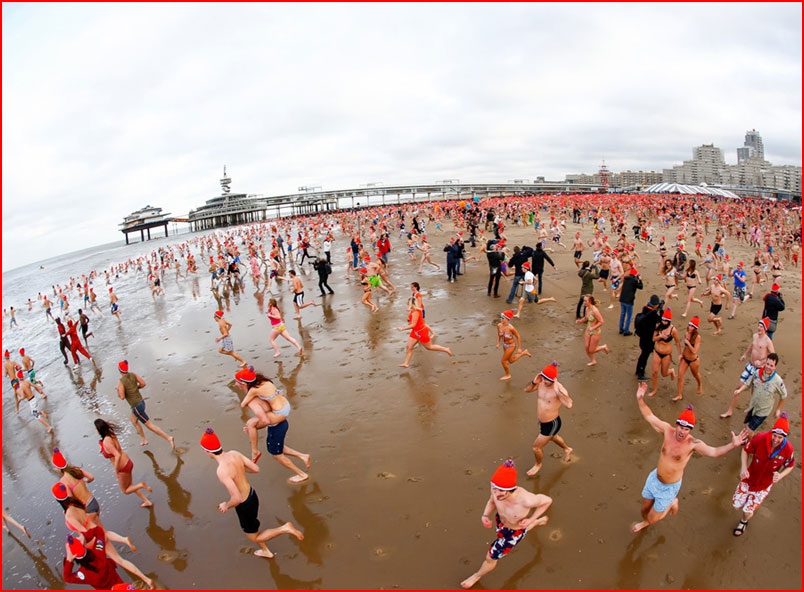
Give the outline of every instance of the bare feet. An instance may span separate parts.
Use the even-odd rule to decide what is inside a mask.
[[[141,447],[142,446],[148,445],[148,444],[147,440],[142,440],[140,443]]]
[[[46,431],[46,433],[51,433],[53,431],[53,427],[51,425]]]
[[[288,482],[293,483],[300,483],[305,481],[309,479],[309,475],[305,474],[303,476],[301,475],[295,475],[295,476],[288,479]]]
[[[145,508],[154,506],[153,505],[153,503],[151,501],[147,500],[141,504],[141,507]]]
[[[471,588],[480,578],[481,577],[476,574],[474,574],[462,582],[460,584],[462,588],[467,589]]]
[[[281,353],[277,351],[273,356],[274,358],[278,358],[281,354]]]
[[[533,476],[537,474],[541,468],[541,464],[536,464],[528,470],[526,474],[529,476]]]
[[[259,549],[253,553],[254,556],[268,558],[274,558],[275,555],[269,550],[265,550]]]
[[[728,411],[720,415],[720,418],[727,418],[731,416],[732,415],[732,411]]]
[[[130,549],[131,551],[136,553],[137,551],[136,547],[133,544],[130,538],[131,537],[125,537],[124,541]]]
[[[148,588],[149,589],[153,589],[155,588],[153,580],[149,578],[145,577],[143,580],[146,584]]]
[[[604,347],[604,350],[607,355],[610,354],[610,348],[606,345],[604,343],[603,349]]]
[[[636,533],[640,531],[649,525],[646,521],[642,521],[632,526],[632,533]]]
[[[523,355],[525,355],[529,357],[532,357],[532,355],[527,349],[523,351]]]
[[[671,399],[671,401],[677,401],[682,399],[683,397],[683,395],[679,395]]]
[[[676,373],[674,368],[671,368],[669,371],[670,377],[671,375],[671,380],[673,380],[673,382],[676,378]]]
[[[297,315],[292,318],[294,319],[299,319],[302,317],[299,315]]]
[[[502,381],[510,380],[513,377],[510,375],[505,375],[507,376],[500,377],[499,380]]]
[[[302,532],[295,528],[291,522],[287,522],[280,528],[285,532],[294,536],[299,540],[304,540],[304,536]]]
[[[152,488],[143,482],[142,481],[143,487],[143,488],[147,490],[150,493],[152,493]]]
[[[308,454],[303,454],[305,455],[301,455],[301,457],[307,469],[308,468],[309,469],[311,465],[311,456]]]
[[[595,361],[593,361],[586,364],[588,366],[593,366],[597,364],[597,362]]]
[[[410,365],[406,364],[402,363],[404,364],[399,364],[399,367],[406,368],[410,367],[408,366]]]
[[[571,458],[571,453],[573,452],[573,448],[568,447],[565,452],[565,455],[564,462],[570,462]]]
[[[248,362],[244,361],[238,366],[241,368],[245,367],[248,364],[246,363]]]
[[[175,441],[174,437],[170,436],[169,438],[168,436],[168,441],[170,442],[171,446],[171,448],[175,450]]]

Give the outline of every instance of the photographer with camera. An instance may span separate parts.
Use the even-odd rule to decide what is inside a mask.
[[[639,343],[641,352],[637,362],[636,373],[638,380],[645,381],[649,379],[645,376],[645,371],[648,359],[653,351],[654,347],[653,337],[656,326],[663,312],[664,302],[655,294],[650,297],[649,302],[635,318],[635,332],[639,339]]]
[[[780,287],[776,282],[771,286],[771,291],[763,297],[764,305],[762,314],[762,318],[768,318],[770,322],[767,330],[767,334],[770,339],[773,339],[773,335],[777,328],[778,316],[778,312],[785,310],[785,305]]]

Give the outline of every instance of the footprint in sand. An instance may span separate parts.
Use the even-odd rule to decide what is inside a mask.
[[[389,479],[398,477],[394,474],[389,472],[382,472],[377,474],[377,478]]]
[[[384,558],[389,556],[390,552],[385,548],[381,547],[375,547],[372,552],[375,556],[380,558]]]
[[[556,529],[550,532],[548,539],[555,542],[558,541],[562,538],[563,534],[560,529]]]
[[[175,561],[179,556],[177,552],[173,551],[161,551],[157,556],[157,560],[167,563],[171,563]]]
[[[183,447],[176,447],[175,449],[175,453],[178,454],[183,454],[187,452],[187,449]]]
[[[254,550],[253,548],[249,547],[241,547],[238,551],[242,554],[253,554]]]

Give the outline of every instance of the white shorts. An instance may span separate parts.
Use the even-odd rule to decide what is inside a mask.
[[[38,408],[38,403],[36,397],[32,397],[31,399],[28,399],[28,401],[32,415],[37,418],[40,416],[40,412]]]
[[[733,496],[732,502],[734,509],[741,509],[747,513],[753,513],[762,503],[767,496],[773,486],[771,484],[765,489],[757,491],[749,491],[748,484],[744,481],[740,481]]]

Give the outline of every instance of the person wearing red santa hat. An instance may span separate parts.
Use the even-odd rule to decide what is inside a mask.
[[[742,536],[749,521],[770,492],[771,487],[792,472],[795,466],[794,448],[788,440],[789,430],[789,422],[786,414],[782,413],[775,423],[771,431],[757,434],[741,450],[741,461],[740,480],[733,496],[732,503],[734,508],[742,511],[742,518],[733,531],[734,536]],[[753,457],[749,463],[749,454]]]
[[[648,385],[644,382],[639,385],[636,396],[640,412],[653,429],[663,435],[663,440],[658,465],[647,477],[642,493],[643,500],[641,509],[642,521],[633,525],[631,530],[635,533],[665,518],[668,513],[676,514],[679,509],[677,496],[682,483],[684,470],[694,451],[709,457],[719,457],[742,445],[749,435],[749,430],[743,429],[738,436],[731,432],[731,443],[715,448],[692,436],[691,432],[695,425],[695,415],[691,405],[681,413],[674,427],[654,415],[644,400]]]
[[[508,554],[525,536],[532,528],[546,524],[549,518],[543,515],[554,501],[549,496],[542,494],[535,494],[517,485],[517,472],[513,461],[509,459],[499,466],[492,477],[490,486],[491,494],[484,508],[481,523],[486,528],[490,528],[496,523],[496,538],[490,547],[479,570],[460,583],[464,589],[470,588],[496,567],[498,560]],[[495,522],[491,521],[491,513],[496,509]]]
[[[701,341],[701,337],[699,333],[700,318],[696,315],[688,322],[686,333],[683,342],[683,348],[678,365],[677,396],[670,400],[677,401],[683,398],[683,393],[684,375],[689,367],[698,385],[697,394],[702,395],[702,381],[699,369],[700,365],[699,352]]]
[[[218,505],[221,514],[234,507],[241,527],[249,540],[258,544],[260,548],[252,554],[259,557],[271,558],[275,556],[266,546],[264,542],[282,534],[290,534],[303,541],[304,535],[289,522],[284,523],[281,527],[259,531],[260,522],[258,518],[259,502],[256,492],[246,479],[246,472],[259,473],[259,467],[253,462],[237,451],[224,451],[218,437],[212,428],[207,428],[200,440],[200,444],[209,457],[218,462],[217,477],[230,494],[230,499]]]
[[[502,340],[503,348],[503,355],[501,361],[505,374],[500,380],[511,380],[510,366],[523,356],[531,357],[530,353],[527,349],[523,350],[521,348],[522,342],[519,333],[516,329],[510,322],[514,315],[513,310],[507,310],[500,314],[501,320],[497,327],[497,338],[496,349],[500,349],[500,343]]]
[[[722,275],[713,276],[710,286],[701,295],[702,298],[708,295],[711,297],[710,309],[707,320],[715,326],[715,330],[714,335],[719,335],[722,331],[722,317],[718,316],[722,309],[724,296],[727,300],[727,306],[731,299],[731,295],[728,290],[724,287]]]
[[[672,343],[674,340],[680,355],[682,351],[682,348],[677,331],[672,324],[672,309],[665,309],[659,322],[656,326],[653,337],[654,347],[654,355],[653,359],[651,380],[652,384],[652,390],[648,394],[649,397],[655,396],[658,386],[658,379],[660,372],[662,377],[670,376],[672,381],[676,381],[676,375],[675,370],[672,366],[672,357],[673,347]]]
[[[572,408],[573,402],[567,390],[557,379],[557,362],[554,361],[543,369],[525,388],[525,392],[537,391],[538,411],[538,418],[540,425],[540,432],[533,446],[533,450],[536,462],[527,472],[528,477],[536,475],[541,468],[543,456],[543,447],[551,440],[562,448],[565,453],[564,462],[570,462],[572,450],[558,433],[563,423],[559,415],[562,405],[568,408]]]

